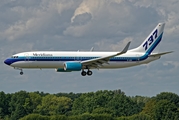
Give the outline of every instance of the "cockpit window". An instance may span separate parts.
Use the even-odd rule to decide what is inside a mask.
[[[10,58],[18,58],[18,56],[13,56]]]

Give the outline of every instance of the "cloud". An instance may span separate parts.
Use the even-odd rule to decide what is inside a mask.
[[[128,42],[134,40],[130,37],[128,37],[123,40],[116,43],[112,43],[112,40],[110,39],[101,40],[101,41],[95,43],[96,47],[95,48],[97,47],[99,50],[114,51],[119,51],[123,49],[124,47]]]
[[[12,1],[2,0],[0,6],[0,39],[1,43],[0,45],[1,65],[0,76],[2,79],[0,83],[1,90],[8,92],[14,92],[23,89],[30,91],[39,90],[53,93],[61,91],[65,92],[82,92],[95,91],[101,89],[121,89],[129,95],[134,95],[138,94],[151,96],[156,94],[161,91],[167,90],[172,91],[178,91],[179,82],[177,82],[179,69],[178,66],[178,47],[179,43],[178,40],[179,36],[178,31],[179,27],[178,4],[177,0],[166,1],[168,0],[151,1],[143,0],[67,0],[34,0],[28,1],[20,0]],[[54,70],[25,70],[25,75],[22,77],[19,76],[19,71],[13,71],[13,69],[3,64],[3,60],[7,57],[19,52],[37,50],[79,50],[77,49],[89,50],[93,45],[96,50],[107,51],[117,51],[122,49],[128,41],[132,41],[130,48],[138,47],[142,42],[158,23],[159,22],[165,22],[166,24],[164,36],[160,44],[160,51],[175,51],[174,53],[163,56],[160,60],[153,62],[149,64],[130,68],[115,70],[106,70],[100,71],[94,70],[94,76],[85,78],[80,76],[80,72],[64,73],[55,73]]]
[[[73,23],[75,18],[78,16],[85,14],[90,14],[92,17],[92,10],[96,8],[97,7],[96,4],[98,4],[99,1],[93,1],[95,0],[89,1],[90,0],[87,0],[83,1],[75,11],[73,17],[72,15],[71,22]]]
[[[0,31],[0,35],[6,40],[16,40],[25,36],[31,36],[32,34],[36,34],[41,32],[45,30],[45,33],[43,34],[46,34],[54,32],[53,29],[56,30],[55,26],[56,27],[60,26],[58,24],[60,20],[61,22],[61,18],[60,18],[63,13],[63,11],[71,9],[75,6],[73,1],[63,2],[65,1],[58,2],[60,1],[54,0],[50,2],[48,1],[41,2],[38,7],[27,7],[24,5],[23,7],[23,5],[14,6],[9,10],[8,11],[12,13],[18,14],[18,18],[17,18],[5,29]],[[28,2],[25,4],[29,4]]]
[[[169,66],[170,65],[174,66],[174,68],[175,70],[179,68],[179,61],[167,61],[162,64],[165,66]],[[172,68],[173,68],[173,67],[172,66]]]

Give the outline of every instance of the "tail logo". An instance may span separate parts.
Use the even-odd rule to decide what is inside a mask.
[[[158,30],[156,29],[151,35],[144,43],[143,46],[145,50],[145,52],[148,48],[149,47],[150,47],[154,40],[155,41],[157,39],[158,35]]]

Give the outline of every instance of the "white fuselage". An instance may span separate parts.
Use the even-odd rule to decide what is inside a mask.
[[[39,69],[48,68],[64,68],[64,63],[68,61],[82,61],[97,58],[108,56],[112,54],[118,53],[116,52],[84,52],[76,51],[78,52],[62,51],[64,52],[56,51],[39,51],[37,52],[25,52],[17,54],[14,55],[12,59],[16,60],[16,62],[13,62],[10,66],[17,68],[41,68]],[[130,51],[126,53],[112,58],[110,60],[107,65],[105,63],[101,66],[99,66],[100,69],[104,69],[111,68],[109,69],[116,68],[123,68],[137,65],[144,64],[148,63],[157,59],[159,59],[159,57],[149,57],[144,53],[134,52],[130,52]],[[145,56],[146,57],[142,59],[143,56]]]

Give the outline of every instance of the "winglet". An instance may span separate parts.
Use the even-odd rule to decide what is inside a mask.
[[[116,55],[122,54],[127,52],[130,45],[131,41],[129,41],[123,50]]]

